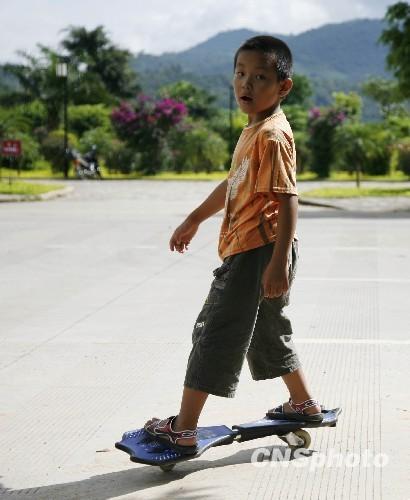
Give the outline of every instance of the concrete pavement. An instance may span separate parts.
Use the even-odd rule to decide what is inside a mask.
[[[336,182],[334,181],[304,181],[298,183],[299,193],[299,201],[300,205],[321,207],[324,208],[331,208],[356,212],[376,213],[399,212],[410,212],[410,198],[405,196],[377,197],[349,198],[345,199],[329,198],[310,198],[304,194],[312,189],[327,187],[355,187],[356,183],[349,181]],[[5,202],[34,201],[45,201],[58,197],[67,195],[79,186],[79,181],[70,180],[65,182],[66,186],[62,189],[38,195],[10,195],[0,194],[0,203]],[[361,187],[395,187],[410,188],[410,182],[399,182],[363,181]],[[45,179],[39,180],[29,179],[28,182],[46,183],[57,183],[62,184],[54,179]]]
[[[113,446],[125,430],[136,428],[152,415],[167,416],[177,411],[194,321],[209,288],[213,270],[219,263],[215,248],[221,216],[215,216],[204,223],[186,255],[168,252],[169,235],[185,214],[213,190],[214,182],[89,182],[75,183],[75,191],[64,198],[38,203],[3,204],[0,209],[0,478],[0,498],[67,499],[133,498],[138,499],[271,499],[365,499],[408,499],[409,425],[408,389],[409,322],[408,317],[410,235],[408,213],[358,213],[301,206],[298,229],[301,258],[288,312],[293,322],[296,344],[313,394],[328,407],[341,406],[344,410],[337,428],[312,430],[312,456],[278,463],[251,463],[252,452],[261,446],[285,452],[284,444],[274,437],[213,449],[198,459],[179,465],[168,475],[153,467],[134,464]],[[282,381],[253,382],[245,364],[236,399],[209,398],[200,425],[235,424],[259,418],[273,404],[287,400]],[[340,464],[328,462],[338,452]]]

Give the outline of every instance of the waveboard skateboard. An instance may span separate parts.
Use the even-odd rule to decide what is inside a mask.
[[[131,461],[139,463],[158,466],[164,471],[171,471],[177,463],[197,458],[211,447],[231,444],[235,441],[242,442],[269,436],[276,435],[293,449],[302,448],[308,448],[311,442],[310,434],[305,430],[306,428],[335,427],[337,423],[338,417],[341,412],[341,407],[330,410],[323,410],[324,418],[321,423],[272,419],[265,417],[259,420],[230,427],[224,425],[204,427],[198,427],[197,443],[198,447],[197,453],[193,455],[185,455],[177,451],[163,442],[158,440],[143,429],[128,431],[123,434],[121,441],[115,443],[116,448],[129,454]]]

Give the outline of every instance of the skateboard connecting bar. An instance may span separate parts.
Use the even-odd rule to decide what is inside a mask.
[[[235,434],[232,440],[238,442],[243,442],[259,438],[276,435],[279,438],[285,442],[290,446],[298,447],[304,445],[304,440],[299,437],[298,435],[293,432],[288,432],[283,434],[273,433],[250,433],[252,432],[244,433],[240,432],[237,428],[232,430],[236,433]]]

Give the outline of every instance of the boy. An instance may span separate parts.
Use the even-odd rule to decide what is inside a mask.
[[[179,415],[160,420],[154,417],[143,426],[151,434],[183,453],[192,454],[196,452],[197,421],[209,394],[233,398],[245,355],[254,381],[282,376],[290,394],[290,401],[268,411],[269,417],[294,420],[307,420],[320,423],[323,417],[319,403],[312,399],[307,387],[291,337],[292,331],[290,321],[283,313],[283,307],[289,304],[289,289],[294,277],[298,255],[297,238],[295,232],[297,216],[296,155],[292,131],[280,105],[292,88],[292,55],[286,44],[277,38],[266,36],[257,36],[246,41],[235,54],[233,84],[236,99],[240,109],[248,115],[248,124],[243,130],[233,155],[229,176],[211,194],[174,232],[170,241],[170,249],[183,253],[196,233],[200,223],[224,207],[224,217],[220,233],[218,252],[224,263],[214,271],[214,279],[208,296],[195,324],[192,336],[193,344],[188,363]]]

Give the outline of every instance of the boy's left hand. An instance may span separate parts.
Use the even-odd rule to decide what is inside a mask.
[[[268,298],[272,298],[279,297],[284,293],[288,291],[289,287],[289,281],[288,270],[287,265],[281,266],[273,265],[269,263],[266,268],[263,275],[262,280],[263,293],[264,297]]]

